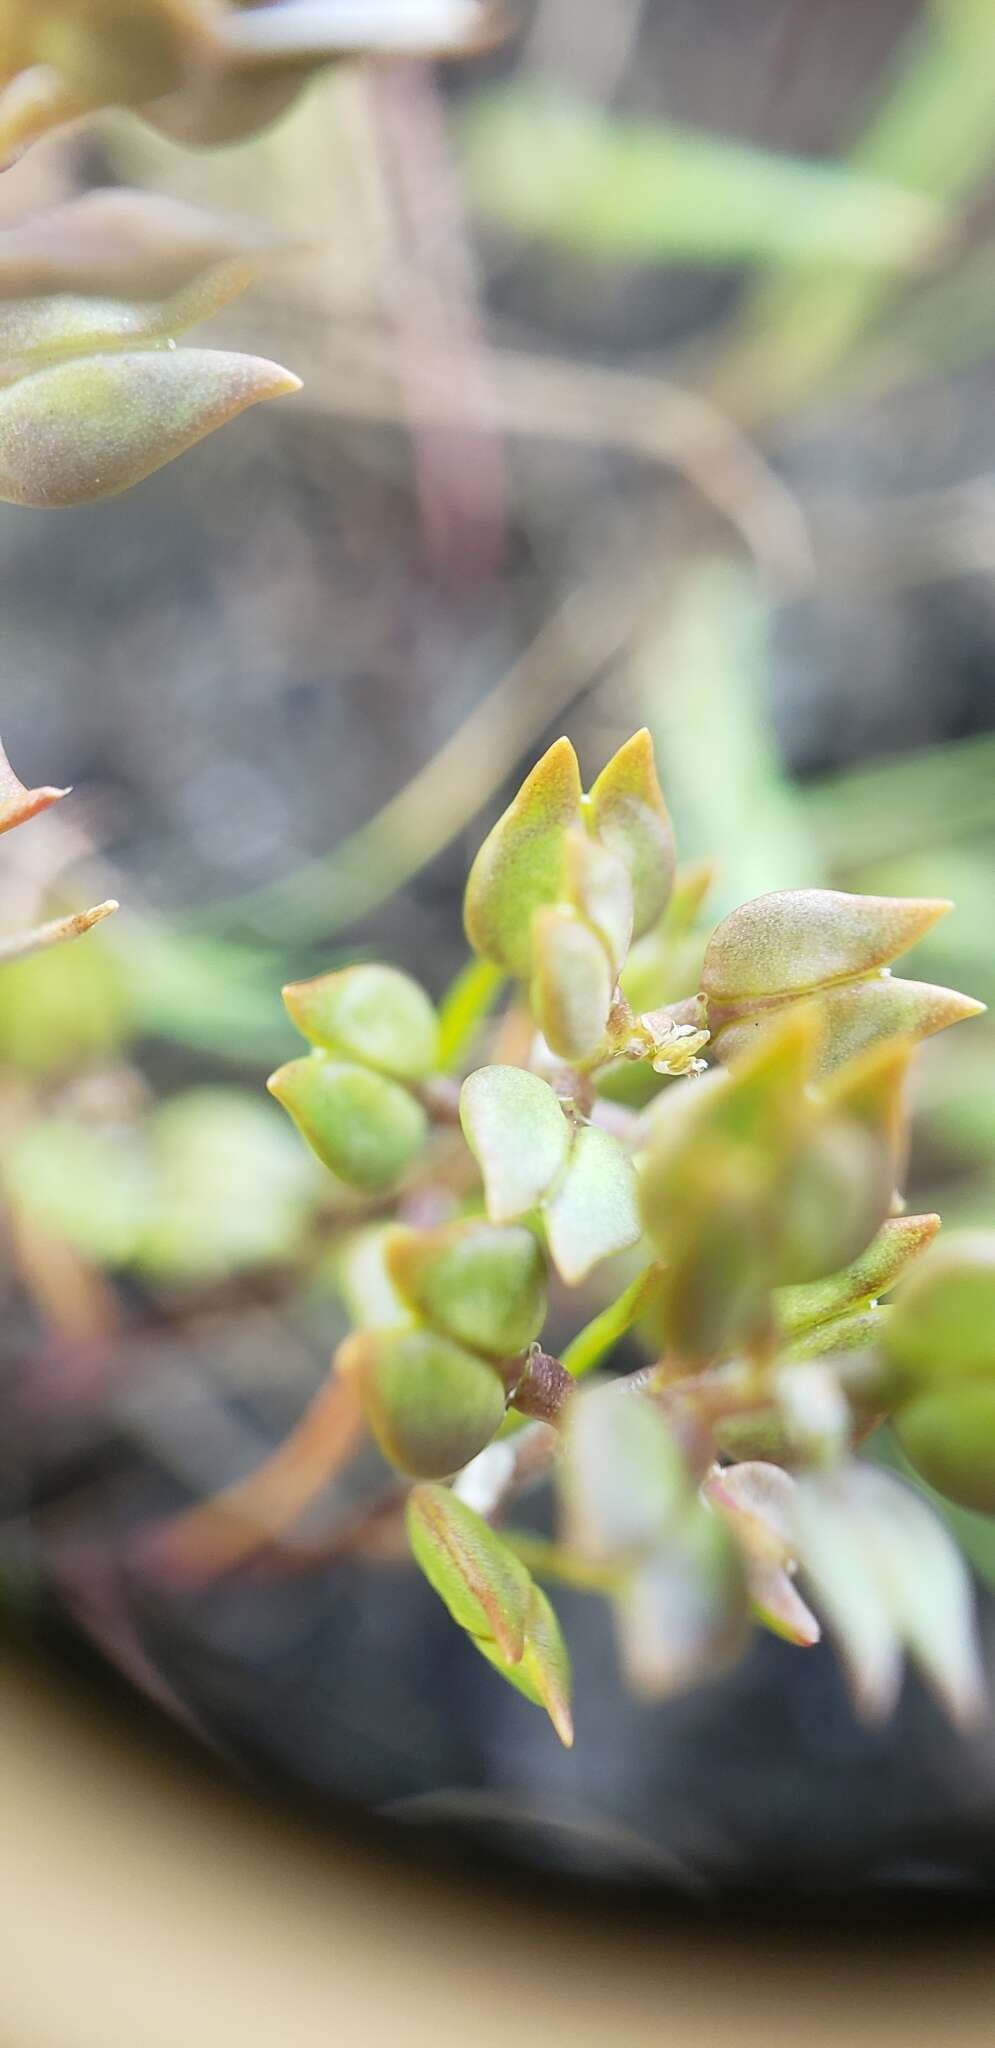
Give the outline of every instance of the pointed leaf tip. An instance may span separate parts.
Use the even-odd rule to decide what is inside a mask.
[[[300,389],[300,379],[265,359],[210,350],[145,350],[71,360],[30,374],[0,390],[0,501],[38,508],[61,508],[99,500],[132,487],[255,403]]]

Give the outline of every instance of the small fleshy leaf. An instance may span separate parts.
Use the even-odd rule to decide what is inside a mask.
[[[430,1330],[356,1331],[342,1342],[335,1357],[338,1371],[355,1376],[365,1416],[384,1456],[399,1470],[416,1478],[444,1478],[457,1471],[493,1440],[505,1416],[505,1390],[499,1375],[486,1361]]]
[[[825,1079],[852,1059],[888,1039],[903,1038],[915,1043],[951,1026],[983,1014],[985,1006],[974,999],[951,990],[884,974],[821,992],[818,1006],[824,1027],[816,1077]],[[713,1033],[713,1048],[724,1064],[734,1065],[747,1053],[765,1019],[761,1016],[734,1020]]]
[[[818,1120],[780,1176],[775,1279],[780,1286],[812,1283],[856,1259],[870,1243],[892,1208],[895,1180],[894,1162],[889,1146],[853,1117],[825,1117]]]
[[[842,1269],[807,1285],[778,1288],[775,1298],[777,1315],[781,1329],[788,1335],[799,1334],[859,1306],[865,1306],[889,1291],[908,1264],[930,1244],[940,1227],[939,1215],[889,1217],[860,1256]]]
[[[756,1559],[781,1566],[793,1555],[791,1516],[795,1482],[790,1474],[777,1465],[755,1460],[712,1470],[702,1487],[702,1493],[711,1506],[725,1517],[744,1550]]]
[[[938,1492],[961,1507],[995,1516],[995,1380],[939,1388],[916,1395],[899,1409],[893,1420],[895,1434],[912,1467]]]
[[[945,1234],[911,1271],[896,1297],[886,1336],[888,1355],[906,1372],[926,1382],[938,1385],[978,1378],[995,1380],[995,1231],[967,1230]]]
[[[573,1399],[567,1416],[559,1475],[569,1549],[591,1562],[610,1565],[630,1563],[661,1546],[692,1498],[690,1479],[682,1452],[659,1410],[643,1396],[601,1386]]]
[[[299,381],[273,363],[217,351],[183,350],[172,352],[145,351],[69,361],[22,378],[0,390],[0,500],[25,506],[62,507],[98,500],[129,488],[255,403],[299,388]]]
[[[5,382],[66,360],[108,353],[133,352],[156,345],[161,348],[198,321],[221,309],[244,290],[259,267],[247,258],[232,258],[218,265],[164,301],[63,294],[0,301],[0,358]]]
[[[388,1267],[387,1254],[392,1241],[399,1232],[399,1226],[392,1224],[374,1224],[348,1234],[338,1248],[335,1263],[336,1283],[351,1320],[357,1327],[381,1329],[407,1326],[411,1321],[411,1311],[394,1286]]]
[[[638,1693],[647,1698],[670,1697],[725,1668],[742,1650],[748,1626],[747,1590],[743,1568],[731,1535],[722,1520],[697,1503],[658,1552],[638,1567],[615,1604],[622,1659],[628,1679]]]
[[[817,990],[876,971],[907,951],[952,907],[948,901],[849,895],[841,892],[809,889],[771,892],[737,908],[717,927],[707,947],[701,985],[708,998],[720,1004]]]
[[[851,1466],[840,1473],[805,1475],[798,1481],[793,1502],[793,1534],[795,1550],[817,1608],[839,1642],[857,1708],[868,1720],[883,1719],[896,1704],[901,1681],[901,1655],[899,1633],[885,1588],[879,1582],[866,1548],[866,1531],[854,1512]]]
[[[592,787],[588,801],[590,825],[598,838],[624,861],[631,880],[634,910],[633,930],[637,937],[650,929],[666,907],[674,879],[675,853],[673,829],[657,776],[653,745],[649,732],[644,728],[631,737],[606,765]]]
[[[72,293],[115,300],[163,301],[172,299],[210,271],[235,259],[256,261],[275,244],[273,235],[252,223],[223,218],[178,199],[145,191],[105,188],[90,191],[0,230],[0,300],[24,300]]]
[[[579,1284],[599,1261],[636,1243],[640,1235],[635,1169],[611,1133],[591,1126],[578,1129],[566,1168],[545,1204],[545,1219],[550,1252],[559,1273],[569,1286]]]
[[[965,1727],[976,1726],[986,1710],[986,1690],[978,1644],[969,1571],[955,1539],[928,1505],[912,1488],[891,1474],[868,1466],[851,1468],[866,1551],[902,1641],[912,1659],[945,1706],[953,1722]]]
[[[483,1176],[488,1218],[495,1223],[510,1222],[537,1206],[565,1165],[570,1151],[571,1128],[551,1088],[537,1076],[515,1067],[492,1065],[475,1070],[462,1085],[459,1111],[464,1134]]]
[[[589,923],[570,904],[556,904],[539,909],[533,917],[531,1003],[534,1018],[553,1054],[571,1065],[589,1064],[604,1052],[606,1029],[616,980],[604,943]]]
[[[532,921],[536,909],[562,899],[565,885],[565,835],[569,828],[580,823],[582,794],[577,757],[569,740],[561,737],[540,759],[511,803],[486,838],[473,863],[467,883],[464,908],[466,934],[475,952],[524,980],[532,972]]]
[[[49,785],[28,790],[13,770],[0,741],[0,835],[40,814],[70,792]]]
[[[633,891],[627,867],[621,858],[579,826],[566,834],[566,886],[570,901],[586,922],[594,927],[608,955],[614,984],[628,951],[633,928]]]
[[[279,1068],[266,1082],[271,1093],[280,1101],[320,1160],[347,1185],[363,1191],[376,1191],[394,1182],[417,1154],[427,1134],[428,1122],[424,1109],[402,1085],[367,1067],[316,1051]]]
[[[523,1656],[533,1588],[528,1570],[487,1523],[450,1490],[436,1485],[417,1485],[409,1495],[406,1514],[408,1534],[415,1560],[455,1621],[481,1643],[491,1641],[508,1664],[517,1664]]]
[[[556,1615],[545,1593],[533,1584],[527,1619],[524,1649],[520,1660],[509,1665],[495,1642],[476,1637],[476,1646],[499,1673],[529,1700],[545,1709],[561,1742],[568,1748],[573,1745],[574,1733],[570,1704],[571,1678],[569,1658]]]
[[[748,1556],[745,1565],[750,1604],[754,1619],[774,1634],[798,1647],[811,1647],[821,1639],[821,1631],[818,1621],[800,1595],[789,1572],[785,1568]]]
[[[403,1081],[427,1078],[437,1064],[438,1022],[434,1008],[421,986],[408,975],[392,967],[375,963],[359,964],[284,987],[283,998],[288,1014],[300,1032],[316,1046],[339,1052]]]
[[[411,1309],[448,1337],[496,1359],[512,1357],[526,1350],[541,1331],[546,1309],[545,1260],[533,1233],[519,1225],[498,1226],[475,1219],[461,1220],[432,1231],[397,1231],[386,1250],[386,1264],[395,1288]]]

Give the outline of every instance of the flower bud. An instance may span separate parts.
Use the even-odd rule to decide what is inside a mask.
[[[355,1374],[364,1413],[382,1453],[398,1470],[417,1478],[441,1478],[457,1471],[491,1442],[504,1420],[506,1401],[504,1384],[492,1365],[430,1329],[354,1332],[340,1346],[335,1360],[339,1371]]]
[[[377,1191],[395,1181],[417,1154],[427,1133],[428,1121],[424,1109],[402,1085],[368,1068],[318,1051],[278,1068],[266,1084],[273,1095],[282,1103],[321,1162],[347,1185],[362,1191]]]
[[[540,1247],[531,1231],[516,1225],[500,1227],[476,1219],[452,1223],[434,1231],[395,1232],[386,1248],[386,1266],[393,1284],[410,1309],[444,1335],[494,1359],[511,1358],[523,1352],[540,1334],[546,1311],[545,1263]]]
[[[418,983],[398,969],[375,963],[362,963],[283,988],[284,1005],[298,1030],[315,1045],[367,1065],[400,1080],[421,1080],[432,1072],[437,1062],[438,1026],[434,1007]]]

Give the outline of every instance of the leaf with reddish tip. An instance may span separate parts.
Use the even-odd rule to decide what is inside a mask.
[[[634,932],[637,937],[648,930],[665,909],[674,880],[675,847],[672,824],[658,780],[652,738],[645,727],[632,736],[609,761],[593,785],[588,801],[590,823],[598,838],[622,859],[630,876],[634,906]]]
[[[276,365],[253,357],[192,349],[173,352],[144,351],[69,361],[24,377],[0,391],[0,500],[25,506],[62,507],[95,501],[131,487],[255,403],[299,388],[299,380]]]
[[[49,786],[27,789],[13,770],[0,741],[0,835],[38,815],[68,794],[68,790]]]
[[[800,1595],[789,1572],[782,1567],[749,1557],[745,1561],[747,1585],[753,1618],[774,1634],[798,1647],[813,1647],[822,1637],[818,1621]]]
[[[523,1656],[533,1583],[526,1568],[489,1525],[450,1490],[436,1485],[417,1485],[409,1494],[406,1516],[409,1539],[418,1565],[457,1623],[478,1640],[492,1642],[508,1664],[517,1664]]]
[[[482,1220],[467,1218],[431,1231],[397,1231],[386,1248],[386,1266],[395,1288],[412,1310],[449,1338],[496,1359],[511,1358],[526,1350],[541,1331],[546,1309],[546,1266],[540,1246],[531,1232],[519,1225],[497,1226]]]
[[[800,1334],[859,1305],[865,1306],[889,1291],[906,1266],[930,1244],[940,1227],[939,1215],[890,1217],[858,1258],[839,1271],[806,1285],[777,1289],[775,1297],[777,1316],[782,1330],[789,1335]]]
[[[438,1049],[438,1019],[428,996],[412,977],[392,967],[370,961],[284,987],[282,994],[289,1016],[301,1033],[318,1047],[339,1052],[401,1080],[423,1080],[434,1070]]]
[[[578,1130],[566,1168],[547,1199],[544,1212],[550,1252],[559,1273],[569,1286],[579,1284],[598,1262],[637,1243],[641,1232],[636,1197],[635,1167],[610,1133],[592,1125]]]
[[[580,823],[582,790],[576,755],[569,739],[561,738],[547,750],[483,843],[472,865],[466,888],[464,914],[467,937],[476,952],[524,980],[532,972],[532,927],[535,910],[562,899],[565,887],[565,836],[569,827]]]
[[[533,974],[530,989],[533,1016],[552,1053],[572,1066],[588,1065],[603,1053],[615,979],[605,944],[591,926],[569,903],[547,906],[536,911],[532,925]]]
[[[400,1471],[420,1479],[443,1478],[457,1471],[491,1442],[505,1417],[505,1387],[494,1367],[481,1358],[430,1329],[395,1329],[355,1332],[342,1342],[335,1357],[338,1371],[355,1376],[366,1418],[385,1457]]]
[[[885,974],[822,991],[817,1004],[824,1026],[817,1067],[817,1077],[825,1079],[850,1060],[885,1040],[904,1037],[914,1042],[984,1013],[985,1005],[959,992]],[[720,1026],[713,1035],[713,1047],[724,1064],[735,1064],[749,1049],[766,1020],[763,1016],[738,1019]]]
[[[772,1564],[783,1565],[793,1554],[791,1511],[795,1482],[790,1474],[777,1465],[757,1460],[752,1460],[711,1471],[702,1486],[702,1492],[709,1504],[724,1516],[744,1549],[754,1557]]]
[[[464,1134],[483,1176],[488,1219],[495,1224],[511,1221],[537,1207],[565,1165],[570,1151],[571,1127],[551,1088],[537,1076],[516,1067],[492,1065],[477,1069],[463,1084],[460,1099],[460,1116]]]
[[[706,950],[701,986],[710,1000],[723,1003],[809,992],[875,972],[909,949],[953,906],[945,900],[896,899],[808,889],[772,892],[737,908],[717,927]]]
[[[225,218],[175,198],[139,190],[105,188],[93,190],[0,230],[0,299],[30,299],[75,293],[108,299],[161,302],[185,291],[206,274],[236,259],[254,266],[276,241],[270,232],[252,223]]]
[[[499,1673],[531,1702],[544,1708],[561,1743],[568,1748],[573,1746],[574,1732],[570,1703],[571,1677],[569,1658],[556,1615],[545,1593],[533,1584],[527,1619],[524,1649],[520,1660],[509,1665],[496,1644],[475,1636],[476,1646]]]
[[[119,903],[112,898],[95,907],[54,920],[44,925],[0,939],[0,965],[13,961],[83,935],[119,909]]]

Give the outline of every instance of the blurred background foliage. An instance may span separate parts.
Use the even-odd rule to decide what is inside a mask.
[[[467,65],[352,67],[325,76],[271,132],[234,148],[188,155],[126,115],[100,116],[40,143],[2,180],[0,223],[94,183],[143,185],[265,221],[287,240],[247,299],[211,321],[206,338],[279,356],[305,380],[292,406],[254,414],[122,499],[68,515],[0,508],[6,742],[23,778],[74,783],[76,800],[7,843],[0,882],[4,926],[85,896],[117,895],[123,913],[85,943],[5,970],[0,1005],[4,1324],[14,1495],[30,1470],[51,1486],[112,1427],[125,1427],[193,1490],[228,1479],[297,1412],[345,1324],[333,1290],[327,1223],[353,1211],[308,1162],[261,1081],[294,1048],[279,985],[373,951],[420,975],[438,997],[464,962],[457,913],[468,857],[542,743],[567,727],[589,772],[642,721],[651,726],[684,861],[716,860],[709,915],[768,888],[807,885],[954,897],[958,908],[918,948],[912,972],[995,1001],[995,17],[985,1],[698,0],[534,0],[511,8],[508,38]],[[930,1044],[920,1056],[911,1206],[990,1223],[995,1205],[995,1024],[988,1018]],[[993,1562],[991,1539],[962,1519],[978,1561]]]

